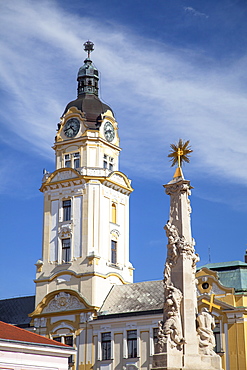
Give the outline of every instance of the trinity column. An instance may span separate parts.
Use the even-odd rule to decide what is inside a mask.
[[[183,162],[189,162],[188,156],[192,151],[189,145],[189,141],[184,142],[180,139],[177,145],[171,144],[172,151],[168,156],[172,162],[172,166],[177,165],[173,179],[168,184],[164,185],[166,193],[170,196],[170,212],[169,219],[164,228],[168,239],[167,250],[167,257],[164,272],[164,302],[163,321],[159,323],[158,341],[153,359],[153,370],[179,370],[186,369],[197,370],[201,369],[208,370],[222,370],[220,357],[213,350],[215,345],[213,332],[214,324],[214,319],[206,309],[198,315],[197,308],[196,285],[195,273],[196,271],[196,264],[199,260],[199,256],[195,252],[194,246],[195,244],[191,234],[191,227],[190,216],[191,210],[189,197],[192,188],[189,181],[184,179],[183,173],[181,167]]]

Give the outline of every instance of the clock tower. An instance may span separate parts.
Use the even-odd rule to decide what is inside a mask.
[[[129,260],[129,196],[132,191],[131,182],[126,175],[119,171],[119,154],[121,150],[119,144],[118,126],[111,108],[100,100],[98,94],[99,74],[91,59],[94,44],[88,40],[84,45],[87,56],[83,65],[79,70],[77,79],[78,83],[77,99],[72,101],[67,105],[59,123],[53,148],[56,156],[56,170],[52,173],[44,173],[41,189],[44,195],[43,240],[42,259],[37,261],[36,286],[36,309],[31,315],[37,319],[48,318],[59,311],[78,310],[79,314],[99,309],[113,284],[124,284],[133,282],[133,268]]]

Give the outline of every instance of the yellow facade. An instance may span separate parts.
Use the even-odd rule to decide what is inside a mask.
[[[217,272],[205,267],[198,271],[196,276],[198,281],[197,290],[198,288],[198,312],[205,306],[211,312],[219,329],[218,335],[216,335],[217,345],[217,350],[222,359],[222,365],[225,370],[234,370],[247,369],[247,297],[243,291],[238,293],[232,288],[224,286],[220,283]],[[231,284],[231,270],[229,267],[229,284]]]

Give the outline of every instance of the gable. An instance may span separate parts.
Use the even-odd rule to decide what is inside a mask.
[[[67,169],[63,169],[56,171],[55,172],[53,177],[52,174],[49,182],[51,183],[58,182],[60,182],[59,181],[72,179],[79,178],[79,176],[77,172],[74,169],[70,168],[65,168]]]
[[[112,173],[106,178],[106,180],[112,182],[110,183],[116,184],[129,190],[129,191],[133,191],[133,189],[131,186],[131,180],[128,179],[123,173],[119,171],[116,171]]]
[[[81,302],[80,302],[78,298],[73,295],[70,294],[65,292],[60,292],[52,299],[51,299],[47,306],[43,309],[42,313],[47,313],[64,311],[68,311],[80,309],[84,309],[87,307]]]

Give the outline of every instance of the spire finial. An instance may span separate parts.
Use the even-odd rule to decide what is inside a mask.
[[[90,53],[94,50],[94,46],[93,42],[92,42],[88,40],[89,41],[87,41],[82,45],[84,45],[84,49],[88,54],[88,59],[90,59]]]
[[[168,155],[169,159],[170,157],[172,162],[171,166],[173,166],[177,163],[179,168],[181,167],[183,162],[185,162],[189,163],[190,161],[188,157],[189,157],[189,154],[193,152],[193,151],[189,145],[189,140],[185,142],[184,143],[182,139],[179,139],[178,144],[172,144],[169,146],[173,149],[169,151],[172,152]]]
[[[183,178],[182,168],[182,163],[185,162],[189,163],[190,162],[189,158],[189,154],[193,152],[193,151],[189,145],[189,140],[185,142],[184,143],[182,139],[179,139],[178,144],[172,144],[169,146],[173,149],[169,151],[172,152],[167,156],[172,159],[171,160],[172,162],[171,166],[177,165],[176,172],[175,170],[174,178],[181,177]]]

